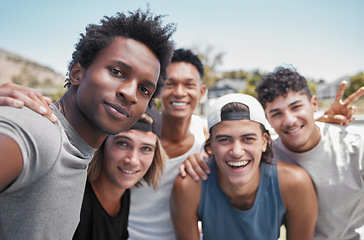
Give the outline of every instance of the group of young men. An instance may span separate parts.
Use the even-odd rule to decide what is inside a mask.
[[[286,226],[288,239],[294,238],[308,228],[307,236],[319,239],[359,239],[364,236],[364,137],[361,132],[350,127],[315,122],[313,114],[317,109],[317,99],[309,93],[305,79],[292,69],[281,68],[263,77],[257,89],[259,103],[252,109],[221,112],[225,105],[235,102],[250,106],[252,100],[231,97],[222,105],[211,111],[209,121],[210,136],[205,136],[202,120],[192,114],[207,89],[202,81],[203,67],[197,55],[186,49],[173,50],[172,34],[174,30],[172,25],[162,26],[161,16],[152,17],[151,13],[138,10],[127,15],[120,13],[112,17],[105,17],[99,25],[89,25],[74,52],[70,66],[66,94],[51,107],[58,120],[55,124],[31,110],[47,116],[55,123],[55,118],[46,101],[38,93],[20,86],[9,84],[1,86],[0,104],[20,107],[0,107],[0,237],[6,239],[71,239],[78,225],[86,179],[86,171],[95,150],[102,145],[109,134],[114,135],[131,127],[136,122],[159,93],[162,106],[162,118],[161,143],[168,156],[157,190],[145,183],[132,189],[131,193],[128,229],[130,239],[173,239],[191,236],[181,234],[196,232],[198,220],[202,220],[205,239],[229,225],[231,215],[203,218],[199,211],[202,207],[202,192],[194,196],[194,221],[190,232],[184,228],[186,223],[178,219],[189,211],[181,211],[188,201],[175,202],[177,196],[190,188],[178,190],[177,186],[172,190],[181,165],[186,167],[188,173],[195,177],[197,172],[206,180],[203,170],[209,169],[205,161],[187,157],[202,152],[207,137],[206,149],[215,165],[209,178],[217,180],[220,197],[227,198],[233,209],[241,218],[255,206],[259,194],[264,194],[261,177],[267,172],[273,172],[272,183],[276,188],[275,196],[278,200],[279,214],[270,214],[276,219],[271,239],[277,238],[277,229],[283,222]],[[262,209],[257,223],[251,231],[258,234],[271,222]],[[261,125],[265,126],[265,116],[279,137],[273,144],[264,129],[258,135]],[[332,111],[350,119],[352,112],[345,113],[348,104],[336,102]],[[288,166],[284,163],[275,165],[271,155],[266,156],[267,163],[260,163],[267,149],[273,149],[274,159],[289,162]],[[302,192],[293,189],[300,189],[307,194],[302,201],[307,211],[303,212],[296,209],[302,207],[294,204]],[[242,202],[232,197],[240,188],[249,193]],[[249,144],[261,144],[261,150],[247,151]],[[360,89],[349,100],[354,100],[363,94],[364,90]],[[192,181],[188,178],[178,177],[179,181]],[[208,225],[210,221],[222,224],[216,226]],[[241,237],[238,231],[230,236]],[[235,219],[234,224],[244,224]],[[300,230],[299,222],[305,224]],[[317,223],[308,221],[317,218]],[[293,165],[300,165],[305,171]]]

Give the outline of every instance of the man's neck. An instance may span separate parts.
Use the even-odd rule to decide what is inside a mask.
[[[122,188],[118,188],[114,186],[107,180],[101,177],[100,177],[95,181],[90,182],[91,185],[99,201],[105,210],[106,211],[107,211],[109,215],[113,216],[117,216],[120,211],[121,207],[121,203],[120,200],[123,195],[125,191],[126,190]]]
[[[87,144],[94,148],[100,147],[103,142],[106,138],[107,134],[98,130],[89,120],[84,114],[80,112],[79,108],[76,105],[75,94],[75,90],[71,87],[61,99],[55,103],[56,106],[71,125],[77,132]]]
[[[172,158],[180,156],[187,152],[193,145],[194,141],[194,137],[190,130],[191,117],[182,119],[178,118],[172,118],[166,115],[162,115],[162,122],[163,120],[162,129],[161,142],[164,149],[169,157]]]

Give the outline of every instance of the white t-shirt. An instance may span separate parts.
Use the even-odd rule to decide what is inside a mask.
[[[179,166],[190,155],[201,152],[205,139],[203,128],[203,123],[200,117],[193,115],[191,121],[190,130],[194,137],[194,142],[192,147],[187,152],[180,156],[173,158],[167,160],[164,171],[157,191],[145,183],[140,187],[133,188],[131,192],[131,202],[128,228],[130,239],[151,240],[151,239],[160,240],[171,240],[176,239],[173,226],[170,215],[170,197],[173,185],[176,177],[179,173]]]
[[[309,173],[315,185],[318,199],[319,209],[315,232],[314,239],[364,239],[364,151],[364,128],[349,126],[342,126],[317,122],[316,123],[321,132],[321,140],[315,148],[309,151],[302,153],[296,153],[289,150],[284,146],[280,138],[275,141],[273,145],[274,153],[275,158],[301,166]]]

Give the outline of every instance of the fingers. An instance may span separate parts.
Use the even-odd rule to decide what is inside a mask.
[[[347,121],[349,119],[342,115],[332,115],[324,114],[324,115],[317,119],[315,120],[318,121],[328,123],[334,124],[345,125],[345,124]]]
[[[339,86],[335,99],[336,102],[340,102],[342,100],[344,93],[347,83],[346,81],[342,81]]]
[[[9,106],[13,107],[20,108],[24,106],[24,102],[19,100],[7,97],[4,97],[0,96],[0,106]]]
[[[197,153],[188,157],[180,166],[179,168],[181,177],[186,177],[188,173],[195,181],[199,181],[200,179],[205,180],[207,179],[207,174],[205,173],[210,173],[210,170],[207,163],[203,159],[207,156],[206,152],[201,154]]]
[[[11,83],[6,83],[1,85],[0,86],[0,105],[5,106],[21,107],[25,106],[40,114],[45,116],[54,123],[58,120],[53,113],[53,111],[49,108],[50,100],[45,98],[41,93],[29,88],[19,85]]]
[[[349,96],[343,103],[343,104],[348,105],[352,103],[358,99],[362,96],[364,95],[364,87],[362,87],[360,88]]]
[[[348,118],[343,125],[347,125],[354,121],[355,119],[354,115],[353,118],[352,116],[349,120]]]
[[[195,169],[192,165],[190,161],[186,161],[184,162],[185,168],[185,169],[190,176],[196,181],[199,181],[201,178],[200,178],[200,174],[198,174],[195,170]],[[200,172],[203,172],[201,169]],[[207,178],[205,175],[205,179]],[[203,179],[203,176],[202,178]]]
[[[187,176],[187,173],[185,169],[185,165],[186,164],[182,163],[179,168],[180,175],[184,178]]]

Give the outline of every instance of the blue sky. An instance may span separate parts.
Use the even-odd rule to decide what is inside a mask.
[[[364,71],[364,0],[274,0],[227,0],[223,1],[205,0],[200,1],[194,0],[149,0],[151,11],[156,14],[167,14],[163,21],[177,23],[177,30],[173,37],[178,47],[188,48],[194,45],[204,46],[213,45],[216,51],[226,52],[220,70],[243,70],[248,71],[259,69],[264,72],[273,70],[278,65],[291,64],[302,74],[308,78],[321,79],[331,82],[345,75],[353,75]],[[75,44],[88,23],[98,23],[104,15],[113,15],[118,11],[132,11],[138,8],[146,9],[147,1],[135,0],[107,0],[101,1],[61,0],[57,1],[41,0],[2,0],[0,4],[0,48],[11,51],[46,65],[65,75]]]

